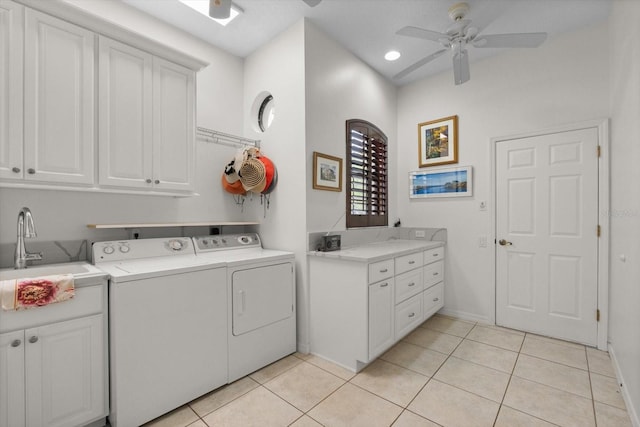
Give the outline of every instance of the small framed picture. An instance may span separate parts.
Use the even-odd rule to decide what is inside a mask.
[[[458,143],[457,139],[458,127],[458,119],[456,115],[444,118],[418,124],[419,146],[419,167],[423,167],[457,163],[458,161]]]
[[[443,168],[427,171],[417,171],[409,173],[410,194],[410,198],[427,198],[472,196],[472,166],[465,167]]]
[[[333,191],[342,192],[342,159],[340,158],[320,153],[314,151],[313,156],[313,189]]]

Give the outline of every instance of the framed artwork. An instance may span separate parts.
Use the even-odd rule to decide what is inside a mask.
[[[419,146],[419,167],[423,167],[457,163],[458,161],[458,143],[457,139],[458,127],[458,116],[451,116],[444,118],[418,124]]]
[[[472,166],[465,167],[445,168],[429,171],[417,171],[409,173],[410,194],[410,198],[427,198],[472,196]]]
[[[313,156],[313,189],[342,192],[342,159],[340,158],[320,153],[314,151]]]

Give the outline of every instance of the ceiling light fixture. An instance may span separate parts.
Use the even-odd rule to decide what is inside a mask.
[[[393,50],[391,50],[386,53],[384,57],[387,61],[394,61],[398,59],[401,56],[400,52]]]
[[[225,26],[243,12],[243,9],[230,1],[232,0],[178,0],[181,2],[218,23]]]

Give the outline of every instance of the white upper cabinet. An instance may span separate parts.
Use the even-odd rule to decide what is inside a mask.
[[[23,41],[24,7],[15,3],[4,0],[0,0],[0,178],[17,179],[22,178],[23,170],[23,71]]]
[[[143,51],[105,37],[100,37],[99,76],[99,181],[101,185],[159,190],[188,191],[193,190],[194,140],[195,136],[194,109],[194,88],[195,74],[192,70],[154,56]]]
[[[95,111],[94,88],[94,33],[85,29],[37,11],[27,8],[25,12],[24,67],[24,180],[60,183],[89,184],[94,183],[94,115]]]

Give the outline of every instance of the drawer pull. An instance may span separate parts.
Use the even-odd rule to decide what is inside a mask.
[[[384,268],[386,269],[382,269],[381,268],[380,273],[384,273],[388,272],[388,269]]]
[[[415,264],[415,260],[412,260],[407,263],[410,265]]]
[[[439,273],[438,272],[434,272],[433,275],[433,276],[437,276]]]
[[[437,297],[433,299],[433,302],[435,302],[439,301],[439,298]]]
[[[415,282],[412,282],[408,284],[408,287],[411,287],[415,285]]]
[[[15,339],[15,340],[11,342],[11,347],[17,347],[21,345],[21,340],[19,339]]]
[[[29,338],[29,342],[32,343],[36,343],[38,341],[38,337],[36,336],[32,336]]]
[[[17,173],[18,173],[22,170],[21,169],[17,167],[13,167],[12,170],[12,172]]]
[[[386,282],[380,285],[381,289],[383,287],[387,287],[388,285],[388,283]]]
[[[431,256],[436,257],[440,256],[439,255],[439,253],[435,253]]]
[[[28,168],[27,172],[29,173],[27,174],[35,174],[36,172],[37,171],[33,168]]]
[[[415,317],[415,313],[413,312],[409,314],[408,317],[410,318]]]

